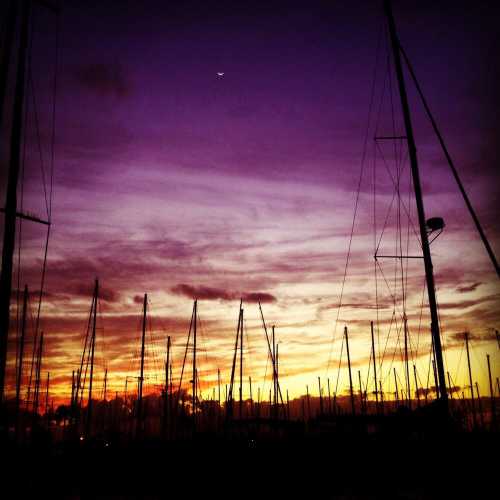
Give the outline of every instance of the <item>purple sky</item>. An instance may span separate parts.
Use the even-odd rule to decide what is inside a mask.
[[[255,298],[260,295],[268,321],[276,323],[283,356],[283,373],[296,394],[320,377],[334,376],[340,351],[339,335],[345,322],[352,329],[354,358],[366,376],[370,319],[375,319],[375,285],[373,275],[373,136],[392,133],[385,34],[382,30],[376,77],[373,121],[380,114],[377,131],[372,120],[350,264],[337,331],[335,323],[362,155],[382,16],[380,2],[176,2],[62,1],[53,220],[43,321],[48,337],[50,364],[62,383],[77,365],[94,276],[98,276],[104,286],[101,354],[115,374],[119,391],[136,345],[141,294],[150,293],[155,338],[163,354],[166,334],[172,334],[178,362],[188,325],[192,296],[198,296],[206,333],[206,380],[218,366],[227,372],[236,325],[238,297],[246,293],[250,368],[261,380],[267,361]],[[498,159],[499,8],[492,2],[411,2],[403,1],[394,8],[400,36],[491,243],[500,253]],[[444,216],[448,228],[433,246],[442,321],[451,371],[462,362],[457,334],[469,328],[477,337],[477,360],[499,351],[489,340],[499,321],[499,285],[414,92],[409,88],[428,216]],[[53,75],[54,17],[36,8],[32,68],[44,164],[49,165],[51,91]],[[25,209],[45,214],[33,100],[28,113]],[[414,344],[429,346],[426,314],[419,329],[423,274],[419,261],[408,266],[408,316]],[[44,234],[41,228],[24,226],[22,282],[37,290]],[[392,197],[394,187],[378,156],[377,165],[377,239]],[[387,329],[393,310],[389,290],[380,280],[380,350],[388,334],[388,351],[400,345]],[[385,253],[395,251],[395,210],[391,210],[381,246]],[[416,219],[413,201],[408,201],[408,162],[401,176],[402,196]],[[403,133],[395,82],[391,80],[397,133]],[[428,360],[422,352],[415,355],[424,378]],[[383,144],[383,154],[393,166],[392,145]],[[419,251],[410,227],[409,253]],[[383,262],[384,270],[394,280],[394,264]],[[466,375],[459,370],[457,384]]]

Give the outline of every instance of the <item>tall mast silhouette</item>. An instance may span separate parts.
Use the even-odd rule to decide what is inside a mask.
[[[443,359],[434,279],[433,267],[424,208],[416,148],[403,71],[401,62],[400,43],[398,38],[390,0],[385,0],[384,5],[387,18],[398,85],[404,121],[411,170],[416,202],[424,263],[431,321],[431,334],[433,339],[438,376],[438,396],[447,408],[447,393]]]
[[[193,355],[192,378],[193,387],[192,400],[192,409],[193,423],[194,429],[196,426],[196,413],[197,387],[197,373],[196,360],[197,338],[197,317],[198,319],[197,310],[197,298],[194,302],[193,319]]]
[[[143,400],[142,396],[143,392],[144,368],[145,342],[146,329],[147,309],[147,294],[144,294],[143,309],[142,331],[141,344],[141,352],[140,371],[138,387],[137,412],[137,437],[140,433],[142,428],[142,420]]]
[[[32,0],[10,1],[7,15],[6,30],[0,65],[0,125],[3,123],[8,86],[9,66],[12,55],[17,21],[20,17],[20,31],[17,57],[13,57],[17,62],[13,103],[8,174],[5,206],[0,207],[0,212],[4,213],[4,229],[0,281],[0,405],[2,404],[5,385],[5,375],[8,339],[10,323],[10,308],[12,289],[12,277],[14,248],[16,241],[16,218],[51,226],[49,213],[49,221],[42,220],[35,216],[22,213],[17,210],[17,191],[21,161],[22,140],[25,112],[24,108],[26,88],[26,73],[30,31]],[[43,5],[56,13],[59,9],[48,2]]]
[[[17,433],[19,431],[20,405],[20,395],[22,384],[23,367],[24,351],[25,340],[26,326],[27,312],[28,302],[28,286],[26,285],[24,290],[23,299],[23,305],[21,327],[21,335],[19,349],[18,369],[17,373],[16,382],[16,430]]]
[[[86,427],[86,432],[87,438],[91,431],[92,414],[93,408],[92,396],[93,382],[94,360],[95,349],[96,333],[97,308],[98,298],[99,284],[96,278],[95,283],[93,299],[92,333],[91,339],[90,364],[89,393],[88,394],[87,418]]]
[[[10,156],[5,207],[4,232],[0,281],[0,404],[3,400],[10,315],[10,307],[12,284],[13,255],[16,237],[17,199],[17,190],[21,159],[23,121],[24,109],[26,63],[29,34],[31,0],[24,0],[22,4],[21,17],[21,25],[17,73],[16,77],[10,148]],[[4,95],[0,96],[3,104]],[[7,68],[5,68],[5,78],[7,75]],[[11,15],[15,18],[15,10]]]

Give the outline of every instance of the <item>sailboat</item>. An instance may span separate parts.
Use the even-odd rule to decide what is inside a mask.
[[[377,320],[375,329],[374,320],[370,322],[371,349],[369,356],[367,382],[363,384],[359,371],[359,398],[355,393],[349,347],[349,329],[345,326],[340,355],[339,374],[342,362],[342,352],[346,351],[349,380],[348,396],[344,405],[350,407],[350,421],[362,420],[371,407],[370,420],[375,413],[383,417],[386,412],[424,415],[450,422],[449,398],[453,395],[454,387],[450,373],[445,371],[442,338],[431,245],[444,229],[445,223],[441,217],[427,217],[412,117],[405,76],[409,75],[440,145],[495,272],[500,277],[496,257],[470,201],[433,115],[426,100],[409,59],[400,42],[390,0],[384,0],[384,7],[388,38],[387,70],[389,81],[389,92],[392,92],[390,68],[394,71],[399,97],[404,132],[399,134],[395,124],[393,103],[391,93],[392,134],[377,135],[379,124],[379,116],[376,121],[374,141],[375,150],[379,152],[394,188],[393,196],[404,209],[408,218],[408,234],[413,228],[419,248],[411,256],[398,239],[401,235],[401,216],[397,212],[396,251],[391,255],[383,255],[379,250],[393,202],[388,205],[383,228],[376,231],[375,196],[375,165],[373,182],[374,210],[374,259]],[[430,321],[430,343],[429,361],[434,379],[434,387],[429,388],[429,372],[426,383],[420,380],[416,364],[410,365],[411,347],[410,328],[408,324],[406,301],[408,269],[403,263],[411,259],[423,263],[425,282],[422,292],[421,319],[424,306],[424,295],[426,291]],[[393,310],[383,354],[375,350],[375,330],[379,331],[379,316],[380,307],[377,289],[377,268],[387,286]],[[403,164],[407,159],[409,163],[409,196],[413,196],[419,225],[415,228],[410,216],[409,207],[401,201],[400,187]],[[382,365],[391,329],[394,325],[398,337],[388,374],[382,374]],[[383,258],[395,262],[394,289],[390,288],[380,264]],[[393,174],[379,145],[382,141],[394,145],[394,159],[397,171]],[[400,354],[404,375],[400,378],[393,365],[394,357]],[[361,168],[352,227],[353,232],[363,173]],[[401,301],[399,323],[396,319],[396,299]],[[396,275],[401,287],[399,299],[396,298]],[[384,80],[378,116],[386,89]],[[434,401],[429,401],[428,394],[435,391],[436,397]],[[472,376],[470,376],[471,397],[474,398]],[[373,394],[375,401],[368,404],[368,394]],[[350,248],[349,244],[344,282],[346,277]],[[322,406],[321,386],[319,382],[319,402]],[[490,389],[492,404],[494,406],[494,390]],[[342,307],[343,284],[338,310]],[[367,139],[370,129],[370,117],[366,134]],[[490,369],[490,387],[494,386]],[[329,420],[332,415],[323,415],[324,419]],[[375,86],[374,80],[372,92],[373,101]],[[370,370],[374,379],[369,381]],[[425,399],[421,401],[421,395],[425,395]]]
[[[413,130],[412,119],[407,94],[403,65],[405,63],[421,99],[428,117],[457,183],[460,191],[489,257],[498,277],[500,277],[500,271],[496,257],[469,199],[434,118],[426,101],[409,60],[399,40],[390,0],[385,0],[384,5],[388,25],[393,57],[394,67],[397,79],[409,158],[417,211],[421,245],[424,264],[426,284],[431,322],[431,334],[434,357],[437,374],[437,384],[438,400],[444,412],[448,410],[448,393],[443,358],[443,353],[440,330],[433,264],[430,248],[429,236],[437,231],[441,231],[444,226],[443,220],[437,217],[426,219],[420,176],[416,145]],[[408,374],[408,364],[406,355],[406,365]]]

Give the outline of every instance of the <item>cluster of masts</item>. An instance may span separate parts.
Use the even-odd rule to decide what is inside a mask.
[[[429,405],[429,390],[419,384],[416,366],[412,366],[414,381],[414,398],[411,390],[407,327],[405,323],[404,384],[398,384],[398,375],[394,367],[394,393],[384,390],[382,381],[377,376],[377,354],[375,348],[374,325],[371,321],[371,360],[373,364],[373,381],[364,386],[358,369],[356,382],[352,369],[348,327],[344,327],[349,386],[348,394],[332,394],[329,377],[327,381],[327,396],[319,376],[317,397],[313,397],[307,384],[305,396],[290,401],[288,390],[283,394],[280,381],[279,354],[274,324],[269,332],[260,302],[258,305],[272,372],[272,383],[268,400],[263,401],[260,386],[255,401],[252,390],[252,376],[248,377],[249,398],[243,398],[244,374],[244,314],[243,301],[240,301],[229,382],[222,391],[221,371],[217,368],[217,386],[212,388],[212,397],[202,398],[197,356],[198,342],[198,300],[194,300],[185,349],[178,384],[174,382],[171,349],[171,337],[167,336],[167,347],[164,368],[165,381],[160,394],[145,394],[146,335],[148,316],[148,295],[144,295],[141,318],[140,363],[137,376],[126,376],[123,397],[116,392],[114,400],[108,401],[108,368],[105,367],[102,398],[95,398],[95,365],[96,337],[99,296],[99,282],[96,278],[93,292],[86,334],[79,367],[72,372],[70,405],[62,405],[55,411],[49,400],[50,373],[47,373],[45,389],[45,419],[40,413],[42,391],[43,331],[33,350],[34,391],[30,397],[31,376],[26,404],[23,411],[21,398],[28,290],[25,286],[17,367],[14,428],[19,439],[26,435],[26,429],[38,429],[42,423],[56,433],[69,433],[85,439],[112,431],[137,438],[158,434],[170,439],[201,431],[219,431],[235,425],[262,425],[291,422],[308,423],[349,418],[364,419],[402,412],[417,414]],[[464,394],[454,402],[455,387],[448,372],[447,392],[452,412],[471,429],[496,429],[496,391],[500,396],[500,383],[497,376],[494,390],[489,353],[486,358],[488,370],[490,394],[490,408],[485,410],[477,381],[473,381],[469,344],[469,334],[465,333],[464,337],[468,366],[470,398]],[[193,352],[188,391],[183,385],[188,367],[188,352]],[[137,390],[132,396],[128,395],[128,382],[131,378],[137,380]],[[432,359],[435,387],[438,382],[434,359]],[[28,410],[32,395],[31,412]]]
[[[16,241],[16,226],[18,219],[47,224],[47,243],[50,235],[51,211],[48,206],[47,222],[17,210],[17,192],[21,161],[23,123],[26,82],[26,65],[29,43],[31,1],[24,1],[18,11],[18,2],[9,2],[6,43],[0,66],[0,121],[3,117],[8,79],[9,60],[14,42],[16,26],[20,26],[19,45],[13,102],[9,168],[4,218],[4,233],[0,282],[0,407],[4,411],[8,336],[11,323],[10,310],[12,291],[13,254]],[[415,194],[431,321],[431,331],[436,394],[443,414],[448,415],[453,392],[450,375],[445,372],[428,229],[429,221],[439,222],[436,217],[426,221],[417,155],[403,69],[404,62],[415,85],[466,204],[498,276],[500,271],[496,258],[473,210],[418,83],[413,70],[398,38],[390,1],[384,1],[404,121],[412,179]],[[186,422],[196,430],[208,416],[202,404],[196,356],[197,344],[197,303],[195,299],[179,386],[173,391],[169,356],[170,340],[168,342],[163,418],[165,428],[180,431],[186,428]],[[71,428],[83,435],[90,435],[95,427],[95,412],[98,408],[93,393],[96,335],[96,323],[99,286],[96,280],[88,329],[79,369],[73,374],[70,410]],[[230,383],[224,406],[220,401],[220,381],[218,405],[213,408],[219,423],[222,414],[225,422],[241,421],[243,416],[243,308],[240,304]],[[274,421],[288,421],[291,415],[288,393],[285,404],[279,379],[279,356],[273,328],[270,336],[259,303],[269,356],[272,365],[273,387],[269,405],[269,416]],[[43,332],[38,336],[38,314],[27,401],[32,401],[32,415],[35,420],[38,416],[42,385]],[[138,390],[134,414],[136,435],[143,433],[145,424],[144,369],[147,299],[144,295],[140,370],[138,378]],[[27,291],[26,287],[25,294],[21,338],[17,362],[15,410],[17,431],[20,427],[21,395]],[[410,388],[411,382],[405,325],[405,389],[400,399],[395,372],[395,402],[403,401],[409,410],[413,404]],[[191,335],[193,354],[191,381],[191,407],[185,407],[182,382]],[[381,381],[377,379],[372,327],[372,356],[374,363],[374,391],[377,413],[382,415],[389,402],[384,393]],[[350,359],[348,331],[345,327],[344,334],[347,350],[349,381],[350,417],[356,416],[355,391]],[[466,335],[473,422],[477,425],[474,389],[479,404],[478,384],[474,384],[470,367],[469,339]],[[492,426],[495,420],[495,401],[489,355],[488,364]],[[358,413],[368,414],[368,398],[360,382]],[[239,420],[235,414],[236,373],[239,352]],[[418,377],[414,366],[415,389],[417,397],[416,406],[420,405]],[[47,375],[45,411],[47,415],[50,377]],[[320,379],[319,380],[320,412],[325,413]],[[335,393],[333,407],[329,396],[329,409],[340,408]],[[83,393],[88,387],[88,404],[83,408]],[[39,312],[43,288],[43,278],[40,289]],[[306,402],[310,405],[309,388]]]

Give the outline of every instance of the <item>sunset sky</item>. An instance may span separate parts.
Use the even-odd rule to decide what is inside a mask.
[[[142,296],[147,291],[150,301],[151,329],[148,344],[147,386],[160,385],[166,348],[166,335],[172,335],[175,377],[180,367],[194,297],[199,298],[201,390],[208,397],[220,367],[224,383],[228,383],[240,297],[245,298],[245,372],[266,395],[270,384],[263,385],[267,348],[256,301],[260,298],[268,325],[276,324],[282,385],[293,397],[305,393],[306,384],[317,394],[317,376],[336,385],[343,327],[349,326],[352,367],[367,381],[370,356],[370,320],[377,321],[374,272],[374,238],[381,241],[379,254],[395,254],[397,202],[388,213],[394,190],[381,155],[395,173],[394,154],[402,156],[401,197],[415,225],[417,218],[410,190],[407,152],[384,142],[374,162],[374,135],[404,135],[395,81],[387,79],[387,49],[383,14],[380,1],[242,2],[62,1],[58,81],[52,229],[41,323],[47,344],[42,371],[51,371],[53,397],[69,398],[71,371],[78,368],[95,277],[103,286],[97,343],[97,383],[100,387],[105,362],[110,372],[110,390],[123,392],[126,375],[137,376]],[[498,28],[500,9],[494,2],[460,2],[400,1],[393,6],[399,33],[473,204],[498,257],[500,250],[498,159],[499,53]],[[462,331],[471,331],[474,375],[484,395],[488,392],[485,354],[490,353],[495,377],[500,376],[499,349],[493,332],[500,327],[500,284],[413,89],[408,79],[427,215],[444,217],[446,229],[432,245],[446,366],[459,387],[467,384]],[[24,210],[46,216],[39,157],[50,168],[51,113],[54,70],[55,16],[36,6],[32,44],[32,84],[28,97]],[[394,309],[400,329],[401,293],[393,260],[383,259],[378,274],[378,311],[377,352],[386,352],[381,368],[386,390],[391,391],[393,365],[402,379],[397,328],[388,329]],[[407,312],[412,348],[422,382],[426,386],[430,335],[427,308],[421,309],[424,275],[420,259],[408,263]],[[46,228],[23,222],[20,285],[39,291]],[[342,307],[337,315],[361,165],[364,169]],[[418,242],[402,208],[404,253],[418,254]],[[362,158],[375,69],[374,96],[364,164]],[[6,154],[2,147],[1,199],[5,199]],[[346,370],[340,370],[338,393],[347,390]],[[15,353],[15,333],[10,336],[10,353]],[[393,131],[390,95],[392,89],[395,123]],[[387,228],[380,237],[387,212]],[[39,123],[41,156],[36,129]]]

